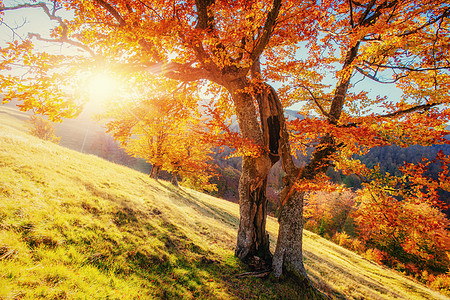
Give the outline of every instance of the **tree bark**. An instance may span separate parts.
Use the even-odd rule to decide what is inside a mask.
[[[171,175],[172,175],[171,178],[171,184],[175,186],[178,186],[178,173],[177,171],[173,171]]]
[[[279,218],[279,227],[278,238],[273,263],[274,277],[279,278],[285,273],[291,275],[299,281],[304,282],[308,280],[307,274],[303,264],[302,243],[303,223],[303,203],[304,193],[293,192],[285,202],[281,210]],[[292,186],[289,184],[288,188]]]
[[[161,166],[154,164],[151,169],[149,176],[154,179],[158,179],[159,174],[161,170]]]
[[[269,236],[266,230],[267,204],[266,191],[268,172],[261,181],[255,181],[253,175],[257,171],[255,167],[257,163],[258,158],[248,157],[243,158],[242,172],[239,184],[239,190],[240,220],[235,255],[243,261],[247,263],[251,261],[255,256],[259,258],[266,264],[270,266],[272,262],[272,256],[269,247]]]
[[[310,284],[303,263],[302,243],[303,231],[303,201],[304,193],[300,193],[296,191],[294,186],[302,172],[293,162],[289,141],[289,136],[286,125],[282,104],[277,95],[275,90],[270,86],[268,87],[272,96],[272,106],[277,112],[276,116],[279,122],[280,134],[278,154],[281,158],[282,167],[286,174],[283,178],[285,185],[284,190],[280,193],[281,203],[279,221],[279,230],[276,249],[274,254],[273,263],[274,277],[279,278],[286,272],[297,280],[301,285]]]
[[[266,264],[270,265],[272,261],[272,257],[269,247],[269,237],[266,231],[267,201],[266,194],[267,177],[272,164],[268,154],[264,149],[264,140],[262,131],[258,121],[253,97],[245,88],[249,86],[248,79],[242,78],[233,81],[227,88],[231,93],[236,109],[237,118],[241,132],[243,138],[261,147],[261,153],[257,156],[243,156],[242,171],[239,185],[240,224],[239,225],[235,255],[244,262],[249,263],[255,256],[262,260]]]

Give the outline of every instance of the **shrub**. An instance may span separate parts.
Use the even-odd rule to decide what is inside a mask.
[[[376,249],[371,248],[367,250],[363,256],[367,259],[375,262],[381,265],[382,265],[387,255],[386,253]]]
[[[347,233],[343,232],[339,233],[338,231],[333,237],[333,241],[337,243],[338,245],[351,249],[352,243],[352,241]]]
[[[448,296],[450,296],[450,273],[446,273],[448,274],[441,274],[435,277],[436,276],[429,275],[428,278],[430,287],[436,290],[438,290]]]
[[[41,139],[57,143],[59,142],[60,138],[55,135],[55,131],[54,124],[50,121],[43,118],[41,116],[31,115],[30,118],[25,121],[30,133],[31,134]]]
[[[353,239],[352,242],[351,246],[352,250],[358,253],[359,254],[364,253],[366,249],[365,248],[364,244],[358,239]]]

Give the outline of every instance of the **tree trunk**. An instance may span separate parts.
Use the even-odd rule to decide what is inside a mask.
[[[279,124],[280,132],[279,147],[278,151],[281,158],[282,166],[286,174],[283,180],[286,186],[280,194],[280,201],[281,203],[279,221],[279,231],[276,248],[273,259],[273,268],[275,277],[280,278],[285,272],[293,277],[304,287],[309,286],[309,281],[303,263],[302,243],[303,231],[303,203],[304,193],[300,193],[295,190],[295,185],[302,173],[300,169],[296,167],[293,161],[289,141],[289,135],[286,126],[283,107],[274,89],[269,86],[269,89],[272,95],[272,106],[277,112],[277,117]]]
[[[304,193],[293,192],[293,195],[288,197],[281,210],[279,218],[279,230],[277,244],[274,256],[273,267],[275,277],[280,278],[283,273],[287,273],[292,275],[299,280],[307,280],[307,275],[303,264],[302,247],[303,217],[303,201]]]
[[[173,171],[171,175],[172,175],[171,180],[171,184],[175,186],[178,186],[178,173],[177,171]]]
[[[154,164],[151,169],[150,174],[149,176],[154,179],[158,179],[159,173],[161,170],[161,166]]]
[[[248,79],[242,78],[233,81],[227,88],[230,92],[232,96],[236,110],[237,118],[241,132],[243,138],[261,147],[262,151],[258,156],[243,156],[242,171],[239,185],[240,224],[239,225],[235,255],[244,262],[249,263],[257,257],[256,260],[260,260],[266,264],[270,265],[272,261],[272,257],[269,247],[269,237],[266,231],[267,204],[266,191],[267,179],[271,165],[271,161],[268,154],[264,149],[264,141],[262,131],[257,119],[256,108],[254,104],[254,99],[250,93],[244,90],[249,84]]]
[[[293,279],[301,290],[305,299],[328,299],[318,291],[309,279],[303,263],[302,241],[303,235],[303,203],[305,192],[294,192],[286,200],[281,210],[279,218],[279,230],[276,248],[273,259],[273,273],[275,278],[279,279],[283,276],[287,276]]]
[[[256,257],[260,258],[266,265],[270,266],[272,262],[272,256],[269,247],[269,236],[266,230],[267,202],[266,194],[267,178],[268,172],[263,180],[256,182],[253,176],[256,171],[255,167],[257,163],[258,158],[248,157],[243,158],[242,172],[239,184],[239,190],[240,220],[235,255],[245,262],[248,263]]]

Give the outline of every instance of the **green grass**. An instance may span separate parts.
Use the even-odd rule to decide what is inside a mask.
[[[143,174],[122,166],[108,162],[92,155],[85,155],[33,137],[19,131],[20,127],[13,119],[0,117],[0,299],[303,299],[307,297],[291,282],[277,282],[253,278],[235,278],[246,269],[232,256],[239,219],[236,204],[184,188],[176,188],[163,181],[154,181]],[[305,232],[304,246],[307,271],[318,288],[333,298],[363,299],[448,299],[443,295],[405,277],[400,274],[377,265],[312,233]],[[277,229],[276,219],[268,218],[268,227],[274,247]]]

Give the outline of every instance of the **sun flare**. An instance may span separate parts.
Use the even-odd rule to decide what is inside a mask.
[[[117,87],[117,83],[115,79],[111,76],[105,73],[98,73],[89,78],[88,83],[88,90],[91,103],[92,102],[96,102],[103,103],[113,96]]]

